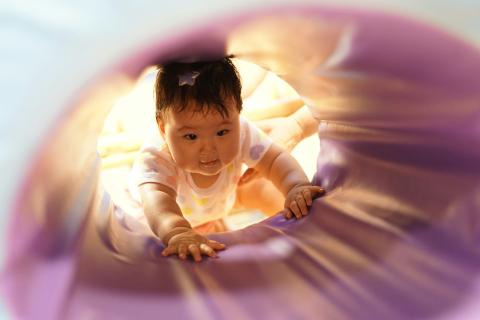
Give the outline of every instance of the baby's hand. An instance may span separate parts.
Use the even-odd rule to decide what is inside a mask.
[[[325,190],[321,187],[309,185],[303,185],[301,186],[297,186],[291,189],[288,193],[286,198],[283,212],[286,219],[291,219],[294,214],[296,218],[299,219],[308,214],[309,207],[312,205],[312,199],[317,195],[321,195],[325,194]]]
[[[185,260],[190,254],[196,262],[200,262],[202,259],[202,254],[211,257],[216,257],[216,250],[221,250],[225,249],[225,245],[216,241],[207,239],[207,238],[191,230],[190,230],[177,234],[171,237],[168,242],[168,246],[162,251],[162,256],[168,256],[176,253],[180,259]]]

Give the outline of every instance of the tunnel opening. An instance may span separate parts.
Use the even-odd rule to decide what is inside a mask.
[[[117,208],[132,216],[145,222],[142,211],[129,193],[128,186],[128,178],[133,164],[144,141],[150,137],[158,135],[158,129],[155,120],[154,92],[153,83],[157,72],[156,67],[150,66],[145,69],[134,83],[132,89],[118,98],[113,105],[105,121],[97,143],[97,150],[101,159],[101,184],[109,195]],[[234,64],[239,71],[242,82],[243,115],[249,120],[254,122],[275,124],[291,115],[305,105],[297,92],[277,75],[254,64],[234,58]],[[319,150],[318,136],[314,135],[300,141],[275,141],[284,144],[289,143],[293,145],[281,145],[289,150],[293,148],[292,154],[301,165],[311,181],[316,170],[316,156]],[[269,215],[259,210],[252,210],[237,208],[230,215],[226,217],[224,222],[228,230],[238,230],[266,219]]]

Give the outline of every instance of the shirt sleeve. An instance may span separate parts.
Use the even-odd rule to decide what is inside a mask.
[[[263,157],[273,142],[270,137],[245,118],[241,116],[241,152],[242,162],[246,164],[249,167],[254,167]]]
[[[147,183],[156,183],[164,185],[176,191],[177,191],[177,172],[176,167],[165,145],[161,146],[149,144],[145,144],[141,149],[133,165],[130,177],[130,187],[137,188],[141,185]]]

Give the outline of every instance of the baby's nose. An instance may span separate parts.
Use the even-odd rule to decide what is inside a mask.
[[[216,151],[216,147],[215,142],[213,139],[205,139],[203,144],[202,147],[202,151],[205,153],[209,153],[214,152]]]

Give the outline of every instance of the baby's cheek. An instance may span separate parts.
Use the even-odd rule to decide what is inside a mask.
[[[227,143],[223,145],[221,159],[222,157],[222,162],[226,164],[231,162],[238,156],[239,150],[239,144],[237,141],[233,140],[229,142],[231,143]]]
[[[196,164],[195,160],[199,159],[198,158],[195,154],[193,148],[189,150],[190,149],[182,148],[176,148],[172,153],[174,160],[177,165],[178,166],[183,169],[191,169],[191,167],[195,164]]]

